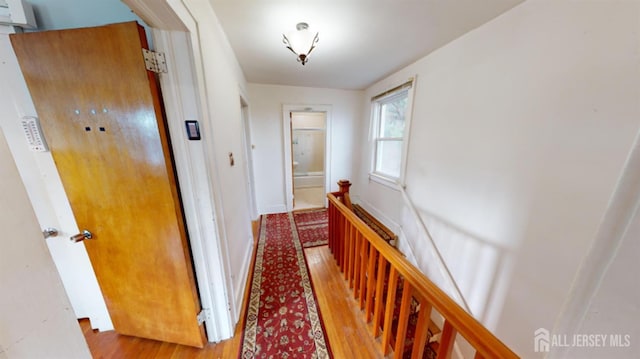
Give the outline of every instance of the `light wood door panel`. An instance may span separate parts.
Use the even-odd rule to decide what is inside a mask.
[[[141,49],[147,46],[143,28],[132,22],[98,27],[11,35],[11,40],[39,116],[45,137],[49,145],[79,227],[91,231],[94,239],[84,241],[115,328],[118,333],[201,347],[204,343],[204,328],[196,320],[200,307],[167,135],[155,75],[145,69]]]

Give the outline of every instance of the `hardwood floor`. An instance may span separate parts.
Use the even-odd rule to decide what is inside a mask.
[[[80,319],[80,325],[91,352],[93,358],[102,358],[106,359],[117,358],[146,358],[150,359],[159,358],[236,358],[241,335],[236,330],[236,335],[231,339],[218,343],[209,343],[202,349],[152,340],[132,337],[117,334],[113,331],[99,332],[92,330],[87,319]]]
[[[327,246],[304,249],[327,336],[334,358],[382,358],[379,341],[374,340],[358,309],[355,301],[347,290],[345,282]],[[233,338],[219,343],[209,343],[202,349],[121,335],[113,331],[99,332],[92,330],[88,319],[79,320],[82,330],[94,358],[159,358],[237,358],[241,342],[244,313],[244,308]]]
[[[327,245],[304,249],[309,269],[329,343],[334,358],[383,358],[380,348],[381,344],[374,339],[360,312],[357,304],[348,290],[344,279]]]

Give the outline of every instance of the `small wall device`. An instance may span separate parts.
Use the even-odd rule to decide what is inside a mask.
[[[37,152],[45,152],[49,150],[46,143],[37,117],[32,117],[28,116],[22,118],[22,126],[24,134],[27,140],[29,146],[32,151]]]

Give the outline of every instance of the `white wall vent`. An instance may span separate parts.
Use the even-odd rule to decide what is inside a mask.
[[[37,27],[35,18],[32,6],[28,3],[22,0],[0,0],[0,25],[6,25],[19,27],[33,29]]]

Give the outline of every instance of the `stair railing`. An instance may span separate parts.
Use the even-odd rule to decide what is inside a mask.
[[[429,336],[429,326],[432,310],[436,310],[444,318],[444,322],[437,352],[437,359],[450,358],[457,335],[462,336],[476,351],[475,358],[518,358],[518,356],[408,261],[348,208],[345,202],[349,203],[348,187],[341,186],[341,192],[328,193],[329,205],[329,247],[334,257],[363,313],[366,322],[370,324],[374,338],[381,336],[381,349],[385,356],[394,348],[393,358],[402,358],[405,353],[405,343],[410,315],[419,307],[411,350],[411,358],[422,358]],[[396,305],[400,307],[398,312]]]

